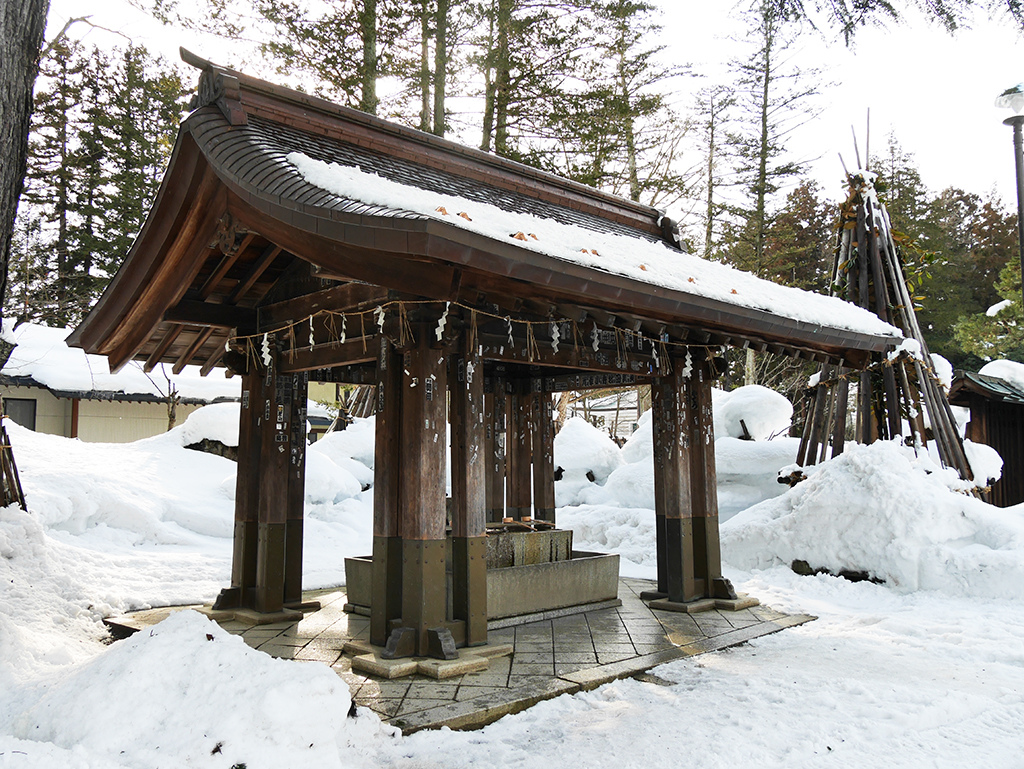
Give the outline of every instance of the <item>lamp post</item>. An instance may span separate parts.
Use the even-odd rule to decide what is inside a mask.
[[[1022,301],[1024,301],[1024,136],[1022,136],[1022,126],[1024,126],[1024,84],[1020,84],[1003,92],[996,100],[996,106],[1012,109],[1015,114],[1002,122],[1013,128],[1013,135],[1017,192],[1018,234],[1019,254],[1022,278]]]

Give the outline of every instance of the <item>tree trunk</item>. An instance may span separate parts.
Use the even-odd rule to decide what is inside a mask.
[[[430,107],[431,109],[430,92],[431,75],[429,59],[430,19],[430,0],[421,0],[420,12],[421,16],[420,61],[420,85],[421,105],[419,127],[422,131],[429,131],[431,122]]]
[[[436,25],[434,77],[433,134],[444,137],[446,126],[445,104],[446,76],[448,66],[447,33],[449,4],[448,0],[437,0],[436,15]]]
[[[489,28],[488,33],[488,47],[483,67],[484,83],[484,107],[482,121],[482,136],[480,148],[486,152],[490,152],[494,123],[494,109],[495,87],[493,75],[496,45],[495,38],[495,16],[493,2],[488,15]]]
[[[510,53],[509,49],[511,32],[513,0],[498,0],[497,31],[497,41],[495,55],[494,98],[494,150],[497,155],[508,156],[508,107],[510,95]]]
[[[18,202],[23,186],[26,163],[29,123],[32,110],[33,92],[49,4],[49,0],[0,0],[0,319],[3,312],[2,305],[6,297],[8,270],[14,221]]]
[[[363,46],[361,81],[361,89],[362,93],[360,107],[362,111],[376,115],[378,102],[376,93],[377,65],[377,55],[376,51],[377,37],[376,31],[377,23],[377,0],[365,0],[360,15],[360,23]]]
[[[630,193],[630,200],[640,202],[640,185],[638,177],[636,139],[635,141],[633,112],[628,80],[628,74],[624,54],[620,52],[618,64],[618,72],[623,111],[622,117],[623,123],[622,127],[626,147],[628,176]]]

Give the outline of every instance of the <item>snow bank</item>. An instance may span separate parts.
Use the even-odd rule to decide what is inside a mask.
[[[278,660],[249,648],[243,641],[197,613],[186,611],[176,613],[150,630],[136,634],[63,677],[33,687],[7,715],[13,737],[84,752],[97,760],[138,768],[174,766],[228,767],[233,765],[347,767],[364,763],[374,738],[383,733],[396,733],[365,708],[354,719],[347,716],[351,702],[347,684],[325,665]]]
[[[758,569],[799,559],[829,571],[864,570],[902,592],[937,589],[955,595],[1018,598],[1024,579],[1024,507],[1000,510],[953,490],[961,484],[954,471],[939,469],[927,456],[915,457],[913,451],[894,442],[879,442],[868,446],[850,445],[842,455],[813,469],[809,478],[781,496],[745,510],[722,526],[723,557],[736,568]]]
[[[716,389],[712,389],[714,410],[714,426],[716,439],[727,435],[736,438],[744,437],[740,420],[745,424],[750,436],[755,440],[766,440],[775,435],[783,435],[788,432],[793,414],[793,406],[786,397],[760,385],[747,385],[728,392]]]
[[[557,506],[579,504],[580,494],[592,485],[605,483],[612,472],[623,463],[619,447],[605,432],[595,427],[582,417],[568,418],[554,438],[554,465],[562,468],[562,478],[555,485]],[[587,477],[588,472],[593,476],[593,480]]]
[[[788,431],[793,408],[785,397],[755,384],[728,393],[713,389],[716,463],[718,478],[719,512],[722,520],[726,520],[739,511],[765,499],[780,495],[785,490],[776,480],[779,470],[795,461],[799,439],[785,437],[767,438]],[[589,483],[579,474],[569,475],[556,484],[556,500],[560,506],[575,504],[654,509],[653,440],[651,414],[649,410],[640,416],[637,428],[619,451],[620,465],[612,470],[604,482]],[[755,440],[749,441],[736,439],[742,434],[741,419]],[[566,450],[586,452],[575,438]],[[605,450],[609,446],[598,439],[604,436],[600,434],[592,439]],[[556,463],[559,463],[558,444],[556,437]]]

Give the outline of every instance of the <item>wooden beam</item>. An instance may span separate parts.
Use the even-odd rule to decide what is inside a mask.
[[[220,361],[227,352],[223,346],[218,346],[203,365],[200,370],[200,374],[205,377],[207,376]]]
[[[184,299],[165,311],[163,318],[164,322],[170,322],[201,326],[208,326],[220,328],[238,328],[246,332],[256,328],[256,311],[231,305],[208,303],[209,302]]]
[[[227,273],[235,263],[239,257],[249,246],[254,238],[254,233],[247,233],[237,249],[232,249],[229,253],[224,253],[217,267],[200,288],[199,294],[202,300],[207,299],[215,290],[220,281]]]
[[[185,327],[179,324],[174,326],[166,332],[163,338],[144,363],[143,370],[147,373],[152,371],[183,330]]]
[[[376,359],[379,346],[379,336],[368,336],[348,339],[344,342],[331,342],[317,345],[312,348],[299,348],[283,356],[281,363],[282,371],[289,372],[309,371],[343,365],[355,365],[372,362]]]
[[[213,333],[213,328],[206,328],[201,330],[193,341],[181,356],[177,360],[173,365],[172,370],[175,375],[179,374],[203,346]]]
[[[245,295],[281,252],[282,248],[270,243],[263,251],[257,261],[252,264],[249,269],[229,295],[226,304],[235,304]]]
[[[280,324],[307,318],[323,310],[342,312],[359,310],[385,302],[388,298],[388,290],[382,287],[359,283],[350,283],[334,287],[264,306],[259,308],[259,331],[272,330]]]

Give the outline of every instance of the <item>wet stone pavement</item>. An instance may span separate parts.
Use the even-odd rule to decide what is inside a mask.
[[[343,652],[346,643],[368,639],[370,618],[344,612],[344,590],[311,591],[303,597],[321,602],[320,610],[307,613],[302,620],[255,626],[232,619],[220,623],[225,630],[242,637],[248,645],[279,658],[322,662],[332,667],[348,684],[357,705],[367,707],[406,733],[445,725],[455,728],[475,728],[554,696],[589,689],[618,678],[640,674],[656,665],[732,646],[814,619],[806,615],[787,615],[762,605],[737,611],[710,610],[695,615],[650,609],[639,597],[640,592],[654,588],[648,580],[620,579],[620,605],[489,631],[488,645],[511,644],[511,655],[491,658],[486,669],[439,680],[418,674],[389,680],[352,670],[351,657]],[[152,625],[182,606],[130,614],[110,622],[129,631]]]

